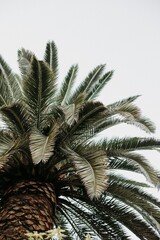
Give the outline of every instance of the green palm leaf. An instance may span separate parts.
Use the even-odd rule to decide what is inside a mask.
[[[137,153],[125,153],[127,152],[123,153],[120,155],[128,160],[132,161],[132,164],[133,166],[135,161],[137,167],[139,168],[139,172],[140,172],[145,176],[147,180],[155,185],[159,184],[158,173],[159,172],[155,170],[147,160],[145,157]]]
[[[77,221],[78,226],[82,224],[85,226],[88,226],[88,231],[91,235],[92,236],[97,238],[95,239],[114,239],[118,236],[123,238],[128,239],[127,235],[121,225],[116,221],[108,215],[106,213],[106,216],[108,220],[107,223],[104,219],[104,214],[96,210],[97,209],[90,205],[86,199],[81,200],[75,198],[77,197],[75,196],[69,198],[61,200],[62,204],[62,208],[67,205],[68,212],[69,210],[72,215],[75,223]]]
[[[103,145],[106,146],[107,150],[107,155],[110,156],[114,156],[119,155],[122,151],[122,153],[126,151],[142,150],[153,149],[158,149],[160,145],[160,141],[153,138],[146,138],[130,137],[132,138],[127,137],[125,138],[113,138],[110,140],[105,140],[103,141]]]
[[[107,168],[106,155],[105,151],[96,148],[91,146],[87,146],[86,148],[80,149],[76,149],[76,151],[71,150],[73,149],[66,148],[66,147],[61,150],[65,152],[65,153],[68,159],[74,164],[78,174],[83,183],[86,188],[88,194],[91,199],[96,198],[98,198],[105,189],[106,189],[107,185]]]
[[[107,191],[111,193],[113,197],[118,197],[122,201],[126,202],[126,201],[131,204],[135,207],[137,207],[141,210],[142,209],[146,211],[146,214],[147,212],[150,218],[150,214],[152,211],[152,215],[153,219],[150,221],[153,221],[156,226],[156,229],[159,229],[160,215],[159,209],[160,203],[155,197],[151,196],[150,192],[149,191],[147,192],[148,187],[144,188],[145,184],[140,182],[141,183],[138,183],[132,180],[132,181],[126,178],[123,179],[122,176],[119,180],[119,175],[114,174],[110,174],[110,183]],[[149,189],[152,189],[151,185]]]
[[[54,42],[52,41],[50,42],[48,42],[46,46],[44,57],[44,61],[48,64],[50,69],[53,71],[54,79],[56,79],[58,74],[58,61],[57,52],[57,48]]]
[[[137,184],[137,181],[133,180],[130,180],[122,175],[120,179],[119,180],[119,175],[114,174],[110,174],[110,179],[108,189],[107,189],[109,193],[113,194],[112,195],[117,193],[117,196],[121,196],[120,191],[121,191],[125,200],[125,193],[126,195],[126,199],[127,199],[134,204],[134,201],[132,201],[133,198],[130,199],[130,196],[139,199],[140,202],[141,200],[141,207],[144,204],[144,207],[147,206],[147,202],[149,204],[151,210],[152,207],[153,209],[153,210],[160,207],[160,202],[158,198],[157,198],[148,191],[149,190],[154,187],[150,185],[148,190],[146,183],[140,182]],[[129,172],[129,174],[133,174],[133,172]],[[156,215],[160,218],[159,214]],[[145,203],[146,201],[146,205],[143,203]],[[128,195],[127,193],[128,190]]]
[[[89,91],[92,87],[99,79],[104,70],[105,66],[106,65],[101,65],[97,66],[92,72],[91,71],[87,77],[80,85],[75,91],[71,97],[70,96],[69,103],[73,103],[79,95],[79,94],[83,93],[87,93],[87,95]]]
[[[32,118],[32,121],[38,129],[41,129],[44,122],[45,117],[49,112],[54,105],[55,84],[54,78],[52,73],[51,71],[46,64],[40,61],[38,61],[34,56],[31,66],[31,71],[29,75],[24,79],[24,84],[23,89],[24,87],[25,102],[28,107],[29,112]]]
[[[48,161],[48,160],[53,154],[55,143],[56,137],[59,129],[59,125],[56,123],[54,123],[54,125],[52,129],[50,131],[48,136],[43,135],[38,129],[33,129],[30,135],[30,144],[29,144],[32,156],[33,162],[34,164],[38,164],[41,161],[45,163]]]
[[[126,122],[126,124],[128,119],[128,124],[132,124],[140,128],[148,133],[154,133],[155,131],[155,127],[153,123],[148,119],[142,116],[139,108],[131,103],[135,100],[140,96],[138,95],[136,96],[130,97],[114,103],[109,105],[107,105],[109,112],[108,116],[111,116],[118,115],[124,118]]]
[[[74,83],[74,81],[76,77],[78,69],[78,65],[74,65],[69,69],[68,73],[65,78],[64,81],[61,86],[60,91],[60,92],[57,97],[57,100],[60,105],[64,105],[67,104],[68,100],[68,99],[70,96],[72,87]]]
[[[94,123],[94,121],[101,119],[105,114],[107,110],[106,109],[102,103],[98,102],[86,102],[83,107],[83,108],[80,109],[79,113],[79,117],[77,121],[68,129],[68,135],[64,137],[66,138],[63,140],[65,140],[68,138],[70,138],[70,142],[72,137],[73,135],[73,140],[76,135],[77,131],[83,131],[85,128],[85,126],[90,124]]]
[[[100,80],[96,82],[89,90],[89,92],[86,99],[95,99],[98,95],[100,92],[108,82],[109,82],[113,75],[113,71],[110,71],[106,73],[99,79]]]
[[[16,101],[20,98],[22,94],[21,93],[21,88],[20,84],[15,75],[10,68],[3,58],[0,55],[0,87],[1,91],[0,96],[0,102],[1,106],[4,105],[10,104]]]
[[[20,134],[25,134],[29,129],[30,128],[30,124],[29,121],[30,117],[25,108],[26,107],[22,105],[24,104],[16,103],[10,106],[5,106],[0,108],[0,112],[1,112],[2,119],[8,127],[13,132],[15,137],[18,136],[22,135]]]
[[[132,207],[127,204],[127,203],[122,201],[114,196],[114,198],[111,196],[107,195],[107,199],[106,197],[101,198],[101,200],[97,202],[97,204],[96,208],[100,211],[100,209],[107,212],[117,220],[120,222],[130,230],[141,239],[142,237],[146,237],[148,239],[156,239],[157,236],[158,238],[158,233],[154,228],[152,224],[149,219],[144,219],[142,218],[140,213],[132,206]],[[134,223],[134,228],[133,226]]]

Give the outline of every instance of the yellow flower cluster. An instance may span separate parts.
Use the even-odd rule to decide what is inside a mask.
[[[45,232],[37,233],[39,232],[35,231],[32,233],[27,233],[26,235],[28,236],[28,240],[44,240],[56,238],[57,240],[61,240],[67,236],[64,234],[65,230],[58,228],[56,228],[52,230],[49,230]]]
[[[58,227],[59,228],[52,229],[54,230],[49,230],[45,232],[37,233],[39,232],[35,231],[32,233],[28,233],[26,234],[28,238],[28,240],[45,240],[54,239],[54,238],[58,240],[62,240],[67,236],[63,233],[66,231],[62,229]],[[92,240],[90,234],[87,234],[85,238],[85,240]]]

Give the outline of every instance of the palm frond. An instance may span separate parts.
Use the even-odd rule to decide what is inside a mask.
[[[123,117],[126,122],[126,124],[128,120],[128,124],[132,124],[140,128],[148,133],[154,133],[155,131],[155,127],[153,122],[149,119],[142,116],[139,108],[133,104],[131,103],[139,97],[139,95],[136,96],[130,97],[114,103],[109,105],[107,105],[108,111],[108,116],[111,116],[118,115],[122,117]]]
[[[132,161],[133,160],[123,158],[116,156],[114,157],[109,157],[109,165],[110,169],[118,169],[132,171],[137,172],[135,173],[140,173],[139,165]]]
[[[2,147],[1,152],[0,161],[2,164],[7,162],[11,161],[12,158],[14,154],[19,152],[20,150],[20,149],[24,148],[24,147],[27,143],[27,137],[14,139],[12,135],[12,138],[8,136],[5,135],[7,134],[3,134],[1,139]],[[8,146],[7,148],[7,144],[8,142]]]
[[[47,162],[49,158],[53,155],[54,148],[56,137],[57,134],[59,129],[59,126],[56,122],[50,131],[48,136],[43,135],[38,129],[33,129],[30,135],[30,142],[29,144],[32,156],[33,162],[34,164],[38,164],[41,161],[45,163]]]
[[[113,138],[109,140],[103,140],[103,145],[106,146],[108,156],[117,156],[124,152],[128,151],[143,150],[158,150],[160,146],[160,140],[157,140],[153,138],[147,138],[131,137],[128,137],[124,138]]]
[[[121,100],[108,105],[107,106],[108,109],[114,110],[118,110],[124,107],[126,107],[136,100],[139,96],[140,98],[140,95],[134,95],[136,96],[132,96]],[[140,110],[138,109],[136,110],[135,111],[136,115],[140,116],[139,115]]]
[[[86,102],[83,107],[79,112],[79,117],[77,121],[68,129],[68,135],[64,138],[66,139],[72,136],[74,137],[76,135],[76,131],[82,130],[81,131],[83,132],[82,128],[84,129],[86,125],[93,123],[93,122],[102,118],[106,112],[107,111],[103,104],[99,102]],[[74,132],[74,136],[73,134]]]
[[[68,101],[69,103],[73,103],[79,95],[79,94],[83,93],[87,93],[88,94],[90,88],[92,88],[92,87],[99,79],[104,70],[105,66],[106,65],[101,65],[97,66],[97,67],[93,69],[93,71],[89,73],[87,77],[80,85],[71,96]]]
[[[55,84],[55,80],[53,76],[52,72],[47,65],[43,62],[39,61],[34,57],[31,66],[31,71],[24,80],[24,84],[23,89],[24,87],[25,102],[28,107],[30,115],[31,115],[32,119],[32,121],[38,129],[42,128],[43,122],[46,116],[54,105]]]
[[[63,111],[65,115],[65,121],[68,123],[66,124],[72,125],[74,123],[75,117],[75,106],[76,108],[75,104],[69,104],[71,105],[62,106],[61,108]]]
[[[122,153],[121,156],[127,159],[127,162],[129,159],[132,163],[132,165],[136,165],[137,168],[139,168],[139,172],[143,174],[146,177],[147,181],[148,181],[155,185],[156,187],[159,183],[158,175],[158,171],[156,171],[145,157],[140,154],[136,153],[130,153],[124,152],[126,153]]]
[[[1,55],[0,57],[0,87],[1,91],[0,96],[0,100],[1,106],[4,105],[10,104],[15,102],[20,99],[21,95],[21,90],[20,85],[15,75],[12,71],[11,69],[2,57]]]
[[[158,231],[156,230],[156,226],[153,226],[153,223],[149,217],[144,219],[140,212],[136,210],[132,204],[132,206],[123,201],[122,201],[114,196],[114,198],[108,194],[107,197],[102,197],[99,202],[98,200],[96,206],[97,210],[102,211],[102,210],[108,213],[109,214],[130,230],[138,237],[140,238],[144,237],[148,239],[155,239],[159,237]]]
[[[18,136],[22,135],[20,134],[24,134],[29,130],[30,126],[30,122],[29,121],[30,117],[26,110],[25,106],[22,106],[24,105],[20,103],[16,103],[10,106],[5,106],[0,108],[1,115],[2,119],[8,127],[11,130],[15,137]]]
[[[104,219],[104,215],[103,213],[96,210],[93,206],[89,205],[88,201],[84,201],[87,199],[79,200],[75,196],[65,199],[60,199],[60,202],[62,202],[62,207],[65,205],[70,212],[77,217],[77,221],[76,221],[78,225],[84,223],[82,224],[86,226],[89,228],[85,230],[91,234],[91,236],[96,237],[96,239],[116,239],[116,237],[123,237],[124,239],[128,239],[127,235],[120,224],[107,214],[108,213],[105,214],[107,221]]]
[[[128,179],[122,175],[120,179],[119,180],[119,175],[115,173],[116,174],[110,174],[109,185],[107,191],[108,189],[108,193],[115,194],[117,193],[117,196],[121,196],[120,191],[124,196],[125,199],[125,193],[126,195],[126,199],[127,199],[132,202],[132,197],[130,200],[130,196],[137,198],[141,201],[141,206],[143,207],[144,202],[149,203],[151,208],[152,207],[154,208],[158,208],[160,207],[160,203],[159,199],[152,195],[148,190],[154,188],[146,183],[143,183],[139,181],[139,183],[137,183],[138,181]],[[130,174],[133,172],[129,172]],[[128,195],[127,193],[128,190]],[[134,200],[133,203],[134,205]]]
[[[72,236],[73,236],[77,238],[79,239],[77,240],[83,240],[85,235],[84,234],[83,230],[79,227],[81,226],[77,226],[75,223],[75,218],[72,216],[71,215],[67,210],[68,209],[64,209],[64,211],[61,207],[59,210],[64,217],[67,221],[67,222],[70,227],[71,230],[72,228],[71,235]]]
[[[85,99],[95,99],[98,95],[100,92],[108,82],[109,82],[113,75],[114,71],[110,71],[106,73],[98,80],[100,81],[97,81],[88,91],[90,92],[87,94],[87,98]]]
[[[59,209],[57,209],[55,221],[56,225],[56,227],[60,227],[61,229],[65,230],[65,235],[66,235],[65,239],[68,240],[74,240],[74,237],[72,233],[74,232],[71,231],[71,227],[69,227],[68,221],[67,221],[63,215],[64,214],[62,214],[57,210]]]
[[[48,42],[46,46],[44,57],[44,61],[48,64],[50,69],[52,70],[54,77],[54,79],[56,79],[58,74],[58,63],[57,48],[54,42],[52,41],[50,42]]]
[[[133,207],[137,207],[141,210],[142,210],[146,211],[150,216],[152,212],[153,221],[155,224],[157,229],[158,224],[160,221],[160,209],[159,211],[160,202],[155,197],[151,195],[149,191],[147,192],[148,187],[143,187],[146,185],[140,182],[139,183],[133,180],[130,180],[126,178],[124,178],[124,180],[122,175],[120,179],[116,173],[110,175],[110,183],[108,189],[108,193],[109,191],[112,195],[114,197],[112,198],[117,197],[123,201],[126,202],[126,201],[135,206]],[[149,188],[152,189],[151,185]],[[142,215],[143,217],[143,212]]]
[[[68,147],[63,148],[62,150],[66,155],[67,157],[75,166],[77,173],[82,181],[90,198],[92,199],[94,198],[98,198],[106,188],[107,186],[107,167],[106,154],[103,150],[90,146],[85,147],[87,148],[83,147],[82,149],[78,149],[78,147],[75,152],[73,150],[68,148]]]
[[[70,97],[73,84],[74,84],[74,81],[76,77],[78,69],[78,65],[73,65],[69,70],[61,86],[59,93],[57,97],[57,100],[60,105],[64,105],[67,104],[68,100],[69,96]]]

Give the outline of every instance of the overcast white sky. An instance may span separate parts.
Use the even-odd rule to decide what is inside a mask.
[[[17,50],[22,47],[32,50],[39,58],[43,57],[46,42],[53,39],[57,45],[59,51],[60,73],[60,79],[62,79],[70,66],[74,63],[79,63],[79,72],[78,79],[79,81],[85,77],[92,68],[101,63],[107,63],[107,70],[115,69],[115,73],[113,78],[103,92],[101,99],[106,103],[110,103],[132,95],[142,94],[137,103],[143,113],[154,121],[157,127],[156,136],[160,138],[160,74],[160,0],[76,0],[13,0],[0,0],[1,13],[0,16],[0,53],[15,71],[18,71],[17,62]],[[137,135],[146,136],[141,132],[132,127],[127,128],[116,127],[114,131],[112,128],[108,134],[117,135]],[[160,166],[155,159],[160,161],[160,155],[151,153],[149,156],[155,164]]]

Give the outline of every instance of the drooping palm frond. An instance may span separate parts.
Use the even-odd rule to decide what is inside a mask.
[[[159,235],[158,236],[159,224],[159,212],[156,213],[157,206],[153,204],[148,202],[145,205],[146,213],[143,209],[143,204],[145,203],[145,199],[143,203],[140,200],[140,192],[138,198],[136,193],[136,204],[134,204],[133,196],[134,192],[132,194],[132,186],[135,186],[136,182],[130,182],[129,186],[131,187],[131,200],[129,193],[124,198],[120,195],[116,195],[117,190],[115,186],[111,188],[115,191],[113,193],[109,190],[107,194],[104,194],[99,200],[92,201],[81,195],[81,193],[71,192],[67,194],[70,197],[66,199],[65,204],[75,211],[75,204],[81,211],[81,218],[79,217],[82,224],[85,213],[86,214],[90,215],[89,220],[94,219],[95,227],[94,225],[95,232],[98,228],[99,232],[100,239],[105,239],[103,235],[104,232],[109,239],[114,239],[117,237],[124,237],[124,239],[129,239],[126,233],[126,229],[122,227],[124,226],[129,229],[137,236],[142,240],[144,236],[147,239],[156,239]],[[159,204],[156,199],[153,198],[152,200],[155,204]],[[154,209],[151,217],[149,210]],[[141,216],[143,211],[145,217],[144,220]],[[122,189],[117,191],[122,192],[122,196],[124,192]],[[101,221],[100,226],[97,222]],[[93,230],[90,226],[91,233]],[[74,213],[72,218],[74,219]],[[63,202],[65,201],[59,200]],[[77,210],[75,214],[76,216]],[[127,194],[127,187],[126,192]]]
[[[153,187],[147,183],[141,182],[135,181],[137,180],[132,180],[127,177],[124,177],[121,170],[121,174],[117,174],[117,171],[114,170],[110,172],[110,181],[108,189],[108,192],[114,196],[114,195],[120,198],[125,202],[126,200],[136,206],[138,206],[148,212],[148,214],[153,213],[152,216],[155,216],[155,219],[157,219],[158,224],[160,219],[158,207],[160,206],[160,202],[158,199],[151,195],[149,191],[146,190],[150,190],[154,188]],[[134,173],[130,172],[129,173],[133,175],[133,174]]]
[[[100,240],[107,239],[113,240],[118,239],[130,240],[129,231],[135,234],[138,238],[148,240],[155,240],[160,238],[160,201],[148,192],[160,185],[159,174],[144,156],[136,151],[145,150],[160,150],[160,140],[152,138],[128,137],[117,137],[100,140],[96,139],[97,135],[110,128],[122,124],[132,125],[152,134],[155,130],[154,124],[142,115],[140,110],[133,102],[140,96],[133,96],[111,104],[105,105],[96,99],[99,93],[112,77],[113,71],[104,73],[105,65],[100,65],[93,69],[77,88],[74,85],[78,69],[78,65],[72,65],[59,89],[57,84],[58,68],[57,48],[54,42],[48,42],[45,50],[44,61],[39,61],[33,53],[22,48],[18,53],[21,75],[14,74],[4,60],[0,57],[0,113],[5,127],[0,133],[0,208],[6,189],[12,185],[25,180],[31,180],[50,183],[54,185],[56,197],[54,224],[67,230],[67,240],[75,239],[83,240],[88,232],[94,239]],[[137,175],[145,177],[145,182],[136,180]]]
[[[95,147],[97,146],[86,146],[88,147],[76,148],[76,150],[72,150],[68,148],[63,148],[62,151],[64,151],[68,159],[73,163],[78,174],[85,187],[87,192],[91,199],[96,198],[98,198],[106,188],[107,186],[107,161],[106,152],[101,149]]]
[[[106,216],[109,220],[106,224],[103,220],[104,216],[105,215],[97,211],[91,206],[84,201],[80,201],[80,200],[75,198],[71,199],[72,198],[68,198],[66,199],[61,199],[61,209],[65,209],[61,212],[64,214],[64,210],[72,217],[70,220],[70,224],[74,231],[72,234],[77,235],[78,239],[84,239],[84,235],[85,233],[89,233],[93,238],[100,239],[114,239],[118,236],[120,237],[124,237],[124,239],[128,239],[128,238],[127,234],[123,231],[122,230],[122,226],[112,218],[108,215]],[[75,224],[80,227],[77,230],[74,226]]]
[[[133,104],[131,103],[139,97],[139,95],[131,97],[130,97],[114,103],[109,105],[107,105],[108,111],[109,109],[109,114],[110,116],[119,115],[127,120],[128,120],[128,124],[132,124],[140,128],[148,133],[154,133],[155,131],[155,127],[153,123],[148,119],[142,116],[139,108]]]
[[[41,162],[41,161],[45,163],[48,161],[49,157],[50,157],[53,155],[54,147],[56,139],[56,135],[57,135],[59,128],[59,126],[56,122],[53,127],[50,131],[48,136],[43,135],[38,129],[33,129],[30,135],[30,143],[29,143],[32,156],[33,162],[35,164],[37,164]]]
[[[133,167],[134,165],[138,168],[140,173],[141,173],[145,176],[147,180],[155,185],[159,184],[158,173],[158,171],[156,171],[145,157],[140,154],[136,153],[130,153],[126,152],[128,153],[123,153],[121,154],[122,158],[124,158],[128,160],[126,161],[130,160],[130,162],[132,162]]]

